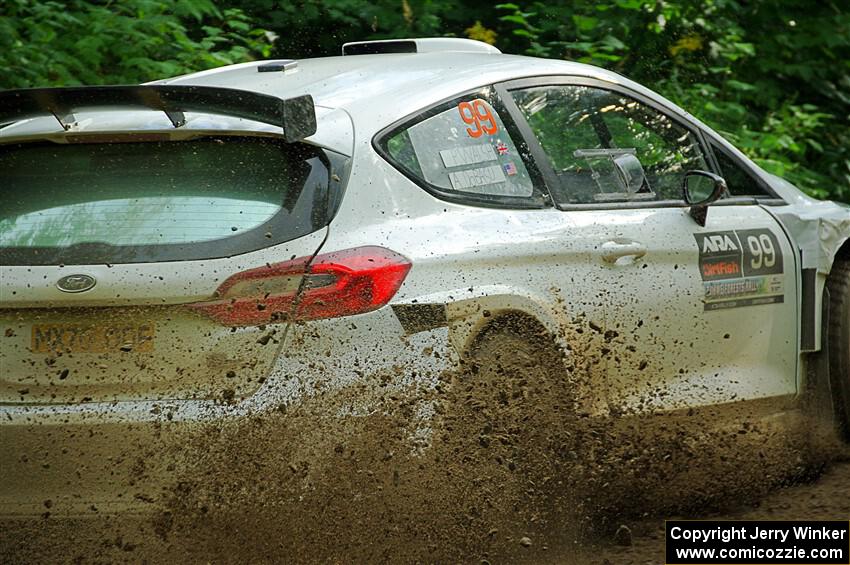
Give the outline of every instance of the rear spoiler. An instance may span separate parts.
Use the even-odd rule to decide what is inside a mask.
[[[75,121],[74,112],[85,108],[109,106],[136,106],[164,112],[176,129],[185,124],[184,112],[189,111],[248,119],[282,127],[285,140],[291,142],[299,141],[316,133],[317,127],[314,103],[310,94],[287,99],[243,90],[195,85],[127,85],[123,86],[94,86],[26,89],[0,91],[0,128],[13,122],[29,118],[53,115],[66,131]]]

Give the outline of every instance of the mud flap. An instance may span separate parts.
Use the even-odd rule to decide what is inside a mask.
[[[824,339],[820,350],[807,356],[805,397],[803,402],[805,411],[825,430],[838,430],[841,422],[840,406],[836,404],[831,384],[829,364],[829,347],[828,340]],[[829,290],[824,288],[822,307],[822,331],[825,336],[829,323]]]

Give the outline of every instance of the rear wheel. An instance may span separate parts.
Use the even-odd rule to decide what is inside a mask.
[[[830,383],[836,401],[839,423],[844,439],[850,441],[850,261],[840,260],[835,262],[827,282],[830,297],[829,312],[828,338]]]
[[[517,550],[528,558],[537,548],[551,544],[550,529],[564,535],[564,521],[556,517],[574,506],[565,477],[562,452],[569,452],[574,428],[574,413],[570,377],[559,349],[540,324],[528,317],[508,315],[494,321],[482,332],[469,352],[465,369],[454,376],[446,396],[441,464],[448,473],[460,479],[448,489],[455,487],[456,504],[472,520],[466,527],[489,533],[480,549],[507,559]],[[534,539],[534,549],[523,548],[518,542],[525,535]],[[463,487],[466,482],[474,488]]]

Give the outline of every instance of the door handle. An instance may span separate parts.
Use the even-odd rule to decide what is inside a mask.
[[[616,239],[606,242],[601,245],[602,258],[606,263],[615,264],[621,259],[626,258],[632,258],[627,264],[646,255],[647,249],[642,243],[630,240],[622,239]]]

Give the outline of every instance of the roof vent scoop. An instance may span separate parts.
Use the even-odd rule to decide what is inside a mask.
[[[354,42],[343,44],[342,55],[356,55],[402,53],[466,52],[470,53],[501,54],[500,50],[493,46],[486,43],[474,40],[458,38],[418,38],[414,39],[401,39]]]
[[[257,66],[257,71],[261,73],[268,72],[283,72],[297,68],[297,61],[288,59],[286,60],[277,60],[265,61]]]

